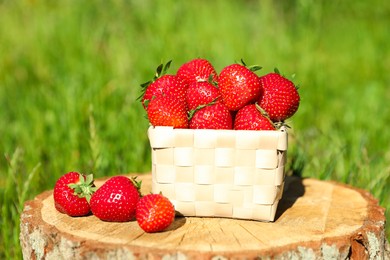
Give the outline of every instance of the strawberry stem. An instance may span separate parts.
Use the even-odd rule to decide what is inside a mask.
[[[153,79],[153,81],[154,81],[160,77],[166,74],[169,69],[172,62],[172,60],[169,61],[165,64],[163,64],[163,63],[158,66],[156,70],[155,75]]]
[[[197,111],[198,111],[205,107],[213,105],[217,102],[219,98],[218,97],[214,99],[214,100],[207,104],[200,105],[194,109],[189,111],[188,112],[188,119],[191,120],[191,119]]]
[[[255,72],[261,69],[262,69],[262,67],[258,65],[252,65],[248,66],[244,61],[245,60],[241,59],[241,64],[250,70],[250,71]]]
[[[218,84],[214,79],[214,78],[213,74],[210,74],[207,81],[209,83],[217,88],[218,88]]]
[[[68,184],[68,187],[72,189],[74,191],[74,195],[76,195],[80,198],[86,198],[88,202],[89,202],[92,195],[97,189],[98,188],[94,185],[94,181],[93,174],[85,175],[79,173],[79,181],[76,183],[72,183]]]
[[[153,79],[148,81],[141,84],[140,83],[141,89],[141,95],[135,100],[140,100],[144,95],[147,88],[147,87],[159,78],[167,73],[169,69],[172,62],[172,59],[165,64],[161,63],[161,64],[157,66]]]
[[[289,80],[293,82],[296,89],[299,90],[300,85],[299,87],[298,83],[296,86],[295,83],[292,81],[295,79],[296,75],[295,73],[291,75],[290,79],[287,78],[289,77],[284,76],[286,75],[281,74],[280,70],[276,67],[274,68],[274,72],[278,74],[283,77],[284,77]]]
[[[131,180],[133,184],[136,188],[140,196],[142,197],[141,188],[142,184],[142,180],[138,181],[137,182],[137,177],[139,176],[134,176],[129,179]]]
[[[275,129],[279,129],[283,126],[288,127],[286,128],[290,128],[289,124],[288,126],[284,121],[279,121],[275,122],[271,120],[267,112],[256,102],[255,105],[258,111],[260,111],[260,112],[263,116],[269,120],[275,128]]]
[[[278,129],[276,123],[271,120],[267,112],[256,102],[255,105],[256,109],[272,124],[275,128],[276,129]]]

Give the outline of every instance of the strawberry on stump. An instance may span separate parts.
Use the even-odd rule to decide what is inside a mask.
[[[90,214],[91,210],[89,203],[89,201],[92,195],[96,190],[96,188],[93,182],[93,175],[87,175],[81,174],[77,172],[68,172],[59,178],[56,182],[54,187],[53,196],[56,209],[60,212],[68,215],[73,217],[77,217],[84,216]]]
[[[135,215],[136,206],[140,198],[140,193],[139,189],[141,184],[137,182],[135,178],[131,179],[125,176],[114,176],[107,180],[91,197],[90,204],[92,212],[95,216],[104,221],[115,222],[126,222],[134,219]]]
[[[160,193],[158,194],[150,194],[146,195],[140,199],[137,205],[136,212],[136,219],[139,225],[145,232],[150,233],[159,232],[164,230],[171,225],[175,218],[175,210],[173,204],[165,197]]]

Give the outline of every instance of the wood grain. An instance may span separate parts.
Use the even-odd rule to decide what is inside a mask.
[[[29,259],[166,259],[210,259],[214,257],[237,258],[247,258],[266,257],[278,259],[289,259],[293,257],[315,259],[385,259],[387,253],[384,225],[385,221],[384,210],[368,192],[333,182],[287,177],[284,194],[279,204],[276,219],[273,223],[223,218],[177,217],[169,229],[161,233],[149,234],[143,232],[135,221],[124,223],[116,223],[104,222],[92,216],[73,218],[55,211],[52,191],[47,191],[37,196],[34,200],[26,202],[21,218],[21,232],[20,237],[24,258]],[[143,182],[143,194],[151,191],[151,174],[143,174],[138,176]],[[105,180],[99,180],[95,182],[99,187]]]

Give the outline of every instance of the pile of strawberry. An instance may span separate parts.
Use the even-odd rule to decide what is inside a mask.
[[[274,130],[284,124],[285,120],[293,116],[299,108],[300,98],[297,88],[292,81],[281,75],[277,71],[260,76],[254,73],[262,67],[256,66],[248,67],[243,61],[224,67],[219,74],[208,60],[199,58],[187,62],[180,66],[175,75],[166,74],[171,62],[159,66],[152,81],[142,84],[143,90],[141,101],[143,106],[146,111],[149,122],[154,126],[172,126],[176,128],[205,129],[265,130]]]
[[[110,178],[98,189],[94,184],[93,176],[81,174],[77,172],[68,172],[59,178],[55,185],[53,193],[55,208],[60,212],[73,217],[79,217],[93,214],[102,221],[115,222],[127,222],[135,219],[139,225],[145,232],[152,233],[162,231],[169,227],[175,219],[175,212],[173,204],[166,197],[161,194],[148,194],[144,196],[140,193],[140,187],[141,183],[136,181],[136,178],[129,178],[125,176],[115,176]]]

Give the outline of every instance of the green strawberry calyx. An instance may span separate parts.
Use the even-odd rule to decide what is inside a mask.
[[[85,175],[79,173],[79,181],[76,183],[72,183],[68,184],[69,189],[70,188],[74,191],[74,195],[78,196],[80,198],[86,198],[88,202],[90,201],[91,197],[93,194],[97,189],[97,188],[94,183],[94,181],[93,174]]]
[[[250,71],[255,72],[262,69],[262,67],[258,65],[247,65],[242,58],[239,64],[240,64],[244,66],[250,70]]]
[[[165,64],[161,63],[156,69],[155,74],[152,80],[150,80],[144,83],[140,84],[141,88],[141,95],[136,99],[139,100],[143,97],[148,86],[154,82],[159,78],[167,73],[169,69],[172,62],[172,59]]]
[[[212,85],[216,87],[218,87],[218,83],[219,82],[215,81],[214,76],[213,74],[210,74],[207,79],[198,79],[197,82],[207,82]]]
[[[207,104],[197,106],[196,108],[187,112],[188,116],[188,119],[191,120],[195,113],[205,107],[214,105],[215,104],[216,104],[219,98],[219,97],[215,99],[214,100]]]
[[[141,84],[142,89],[146,89],[148,86],[159,78],[167,73],[169,69],[172,62],[172,59],[165,64],[161,63],[156,69],[155,74],[152,80],[146,82]]]
[[[134,176],[130,178],[130,179],[137,190],[140,196],[141,197],[142,197],[141,188],[142,184],[142,180],[138,181],[137,178],[139,176]]]
[[[255,105],[256,109],[269,121],[277,130],[277,125],[271,120],[267,112],[256,102]]]
[[[276,66],[274,69],[274,73],[278,74],[283,77],[292,82],[297,90],[299,90],[300,87],[299,84],[296,84],[293,82],[296,76],[295,72],[294,74],[293,74],[289,77],[288,77],[280,72],[280,71]]]
[[[276,128],[274,129],[279,129],[283,126],[290,128],[289,124],[288,126],[284,121],[279,121],[275,122],[271,120],[267,112],[256,102],[255,104],[256,108],[268,121],[272,123],[272,125]]]

